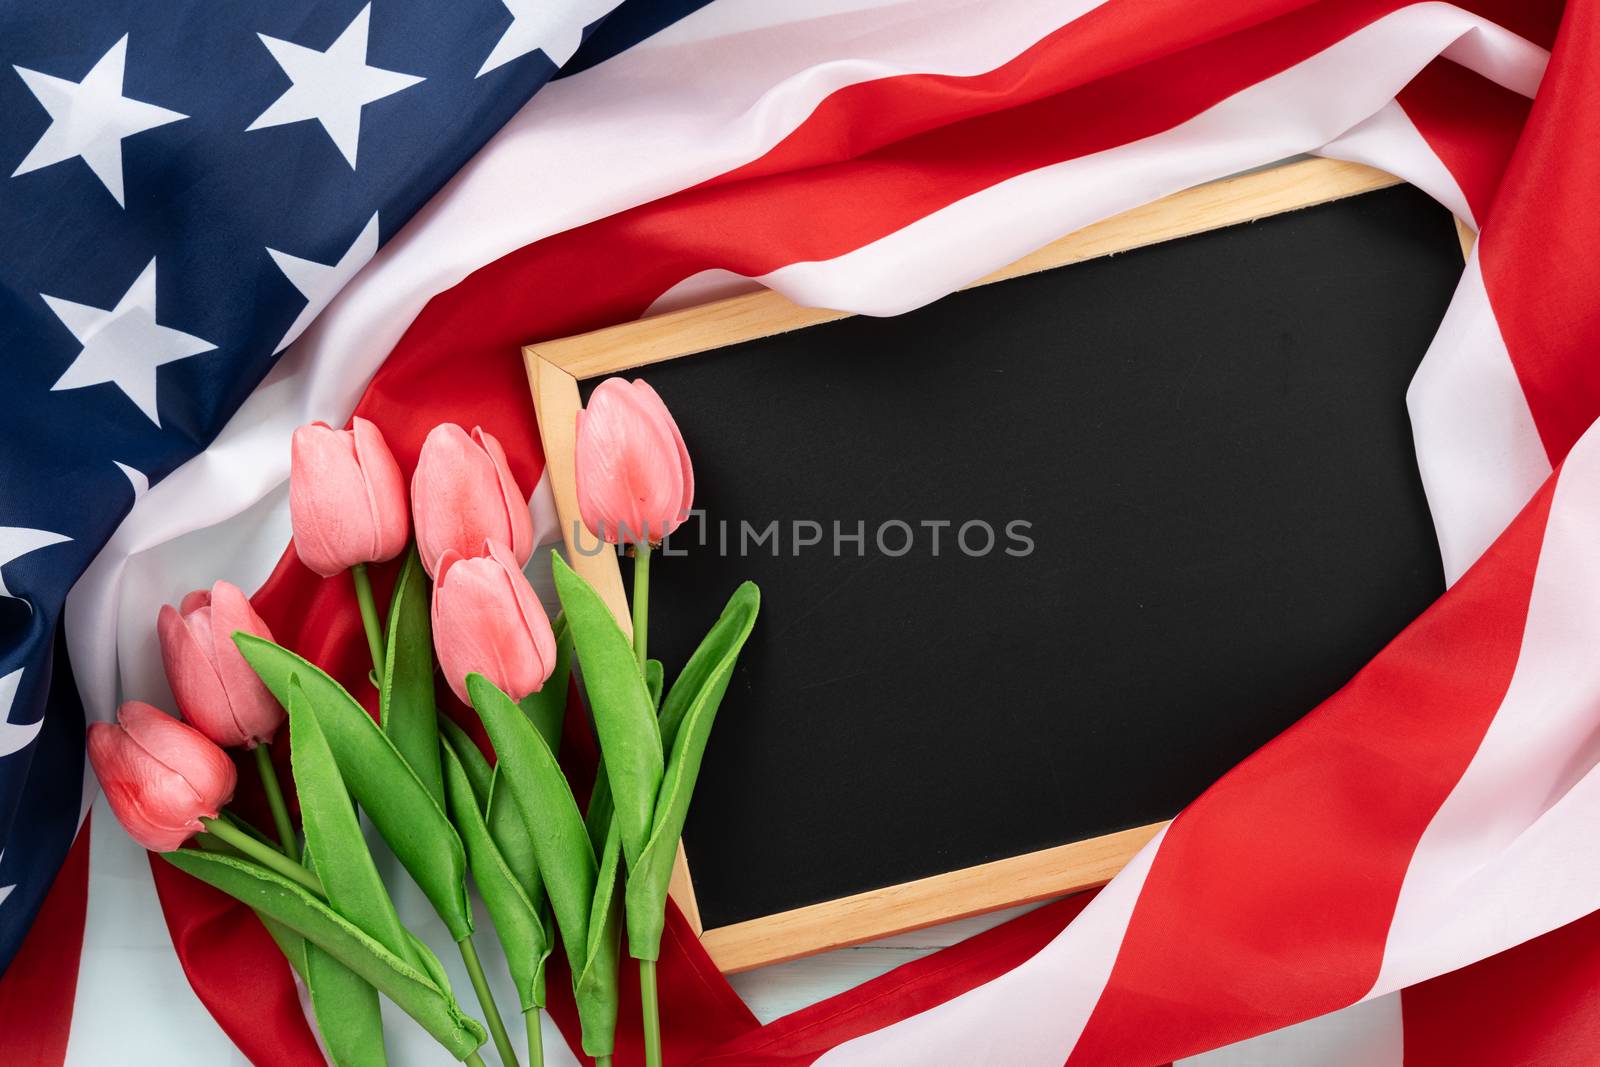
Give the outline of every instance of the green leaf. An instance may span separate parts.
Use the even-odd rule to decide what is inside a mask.
[[[759,590],[752,582],[745,582],[736,590],[719,618],[675,680],[661,708],[660,728],[664,749],[669,752],[673,749],[677,733],[694,700],[705,687],[712,674],[723,667],[729,648],[735,658],[754,624],[755,616],[759,608]]]
[[[699,646],[666,698],[662,714],[662,735],[672,739],[650,839],[638,862],[630,865],[626,897],[629,951],[637,959],[656,959],[664,922],[665,902],[675,854],[716,712],[729,683],[739,653],[754,626],[759,607],[759,591],[753,583],[745,582],[733,594],[719,619]]]
[[[383,1067],[387,1064],[380,1004],[376,988],[316,944],[305,943],[305,978],[319,1032],[336,1067]]]
[[[554,579],[572,634],[600,743],[621,834],[623,851],[631,870],[650,837],[655,802],[664,770],[662,743],[654,707],[633,648],[603,601],[590,585],[553,552]]]
[[[596,767],[594,780],[584,820],[592,848],[597,856],[602,853],[615,821],[615,809],[603,754]]]
[[[558,615],[552,625],[556,641],[556,663],[550,676],[540,690],[527,695],[519,705],[542,736],[552,752],[559,754],[562,728],[568,701],[572,651],[572,634],[564,613]]]
[[[582,973],[588,936],[588,916],[594,894],[597,872],[596,860],[570,787],[548,745],[510,697],[480,675],[468,674],[467,690],[496,750],[498,777],[520,812],[559,925],[572,973]]]
[[[472,786],[481,808],[488,804],[493,774],[493,768],[483,754],[477,744],[463,728],[445,714],[441,713],[437,717],[438,731],[451,746],[460,760]]]
[[[590,1056],[610,1056],[614,1050],[620,990],[621,866],[620,830],[614,818],[601,853],[595,894],[590,917],[585,967],[574,982],[575,998],[582,1028],[582,1046]]]
[[[659,710],[664,684],[664,667],[659,660],[651,658],[646,660],[644,674],[646,686],[653,707]]]
[[[443,811],[397,749],[369,715],[337,682],[306,660],[269,641],[238,632],[233,638],[248,662],[281,703],[287,704],[289,679],[296,676],[332,752],[345,785],[438,912],[455,941],[471,935],[472,921],[465,885],[465,856],[461,841]]]
[[[490,834],[507,866],[535,908],[541,909],[546,899],[542,879],[539,873],[536,853],[522,821],[521,815],[508,787],[500,782],[500,772],[496,767],[491,780],[490,799],[484,815]]]
[[[447,743],[442,746],[442,761],[451,815],[461,833],[472,874],[499,937],[523,1012],[544,1006],[536,994],[541,987],[540,974],[551,947],[535,907],[500,854],[478,805],[467,775],[453,749]]]
[[[323,949],[301,937],[305,970],[303,976],[309,992],[318,1029],[336,1067],[381,1067],[387,1063],[380,1003],[377,991],[372,985]],[[316,871],[309,844],[305,854],[305,866]]]
[[[302,981],[307,981],[306,953],[308,946],[304,938],[294,931],[273,919],[258,912],[257,916],[285,958],[291,968]]]
[[[256,915],[283,955],[291,968],[302,980],[306,982],[306,942],[299,934],[259,911],[254,911]],[[193,839],[196,845],[203,850],[242,859],[242,854],[213,833],[199,834]],[[271,847],[278,847],[249,824],[224,810],[218,816]]]
[[[409,961],[396,955],[298,885],[268,869],[233,857],[186,848],[162,854],[165,861],[217,888],[293,930],[350,969],[398,1005],[460,1061],[484,1044],[485,1034],[480,1024],[464,1015],[453,997]]]
[[[497,783],[498,770],[491,767],[476,744],[461,727],[446,717],[440,716],[441,731],[461,764],[481,808],[493,839],[507,865],[535,907],[541,909],[545,899],[534,850],[515,803],[509,796],[507,788]]]
[[[329,906],[399,957],[411,956],[408,937],[370,854],[332,752],[297,678],[291,675],[287,704],[291,744],[291,764],[300,804],[308,854],[317,857],[316,868]]]
[[[397,578],[388,620],[380,700],[382,728],[441,809],[444,797],[437,742],[433,653],[428,582],[414,543]]]
[[[330,907],[400,958],[412,959],[411,944],[373,862],[332,753],[296,675],[290,675],[287,703],[293,772],[305,830],[307,866],[314,866]],[[376,989],[344,964],[314,944],[306,949],[306,978],[318,1026],[334,1062],[341,1067],[373,1067],[386,1063],[381,1012]]]
[[[450,981],[442,964],[429,946],[414,934],[406,930],[410,944],[412,958],[440,989],[453,993]]]

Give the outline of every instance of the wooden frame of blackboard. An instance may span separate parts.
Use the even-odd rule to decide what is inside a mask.
[[[718,928],[704,929],[696,902],[692,873],[680,843],[671,895],[720,969],[732,973],[992,910],[1087,889],[1107,882],[1166,824],[1156,823],[819,903]],[[762,290],[582,334],[526,346],[523,352],[568,560],[598,591],[626,632],[632,628],[616,554],[603,550],[579,520],[573,469],[575,417],[581,403],[578,382],[851,316],[850,312],[798,306],[777,292]],[[1392,186],[1401,179],[1360,164],[1312,158],[1195,187],[1078,230],[971,284],[980,286]],[[1474,232],[1457,219],[1463,254],[1470,252]]]

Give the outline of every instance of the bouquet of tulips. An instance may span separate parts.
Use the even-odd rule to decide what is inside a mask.
[[[182,721],[138,700],[122,704],[115,722],[90,727],[89,756],[113,811],[135,839],[179,868],[252,907],[306,987],[324,1044],[340,1067],[386,1063],[379,997],[387,996],[459,1060],[477,1065],[486,1039],[506,1066],[519,1062],[477,951],[468,875],[494,925],[525,1022],[530,1059],[540,1062],[546,962],[558,931],[570,967],[585,1051],[606,1064],[614,1051],[623,930],[639,968],[647,1064],[661,1060],[655,972],[670,873],[711,724],[759,607],[756,587],[743,583],[670,688],[647,650],[650,551],[688,516],[693,473],[681,434],[662,401],[646,383],[603,381],[577,420],[576,474],[582,520],[601,541],[631,549],[634,571],[630,636],[586,581],[552,554],[561,611],[553,625],[522,571],[534,549],[531,516],[499,442],[488,432],[441,424],[426,437],[410,488],[377,427],[358,417],[347,431],[312,423],[293,435],[290,498],[295,548],[304,565],[327,579],[352,580],[372,663],[377,719],[331,675],[277,642],[241,590],[223,581],[161,609],[158,626],[164,664]],[[364,815],[421,890],[459,947],[484,1023],[466,1014],[433,950],[403,926],[362,833]],[[574,795],[557,759],[575,658],[603,764],[584,806]],[[224,746],[251,749],[273,823],[269,833],[229,811],[238,773]],[[439,673],[450,691],[475,710],[495,751],[492,762],[435,698]],[[298,825],[268,751],[286,719]],[[386,615],[378,609],[367,567],[402,557]]]

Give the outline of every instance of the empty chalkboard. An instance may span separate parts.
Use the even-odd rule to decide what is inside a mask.
[[[770,916],[828,918],[810,907],[1020,856],[1072,857],[1050,850],[1160,823],[1342,684],[1443,590],[1440,562],[1413,455],[1404,395],[1463,268],[1452,216],[1416,188],[1395,186],[964,291],[893,319],[850,317],[637,368],[674,411],[695,462],[699,516],[676,533],[653,568],[651,649],[674,674],[740,579],[761,585],[763,612],[718,716],[685,834],[687,860],[700,920],[709,931],[757,929]],[[791,947],[732,956],[732,967],[795,953]]]

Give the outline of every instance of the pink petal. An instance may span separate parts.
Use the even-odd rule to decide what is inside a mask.
[[[476,426],[472,436],[489,456],[495,467],[509,532],[508,546],[521,567],[531,558],[534,546],[534,531],[527,498],[520,489],[510,469],[506,453],[497,438]]]
[[[118,725],[99,723],[90,728],[88,742],[90,759],[115,813],[133,837],[148,848],[167,852],[201,829],[200,816],[214,817],[231,797],[236,783],[236,771],[225,753],[198,732],[146,704],[130,700],[118,710]]]
[[[210,615],[215,670],[222,683],[236,728],[248,747],[271,739],[286,715],[283,708],[240,653],[231,636],[239,630],[271,641],[273,635],[240,589],[230,583],[218,581],[213,589]]]
[[[540,690],[554,669],[556,649],[552,627],[545,609],[509,549],[498,543],[488,545],[490,555],[502,569],[522,624],[519,647],[531,655],[518,657],[528,668],[528,674],[518,676],[517,688],[524,690],[522,695]]]
[[[185,619],[170,605],[163,605],[158,614],[158,634],[165,672],[180,712],[194,727],[219,744],[234,745],[243,743],[245,739],[235,724],[224,687],[207,650],[211,637],[209,625],[201,626],[204,642],[190,622],[196,618],[209,622],[210,608],[202,608]]]
[[[505,546],[493,543],[486,558],[462,559],[450,552],[441,560],[442,576],[436,586],[433,607],[435,647],[448,684],[463,701],[469,700],[464,680],[469,673],[480,673],[517,700],[541,686],[553,662],[553,635],[548,640],[549,654],[542,653],[537,625],[543,613],[519,569]]]
[[[680,513],[685,496],[684,469],[673,426],[653,392],[646,397],[622,379],[608,379],[597,387],[578,423],[575,463],[580,511],[591,530],[608,542],[658,540],[681,520]]]
[[[371,508],[351,505],[368,498],[368,488],[355,454],[354,435],[345,431],[337,431],[319,422],[299,427],[293,435],[291,449],[290,507],[295,546],[299,557],[308,568],[324,577],[333,577],[356,563],[367,561],[375,538]]]
[[[396,462],[381,433],[372,422],[356,416],[351,422],[355,454],[359,464],[373,525],[370,553],[363,562],[387,561],[399,555],[405,548],[409,533],[409,512],[404,479]]]
[[[694,478],[692,465],[687,448],[678,426],[657,392],[644,380],[634,380],[633,385],[647,400],[647,405],[658,409],[659,416],[675,443],[681,468],[683,489],[678,514],[664,532],[663,537],[669,535],[686,519],[692,509],[694,492]]]
[[[151,764],[130,740],[120,726],[98,722],[88,728],[87,749],[89,758],[101,787],[114,813],[132,838],[148,850],[164,852],[178,848],[193,833],[173,813],[175,806],[172,800],[163,795],[173,781],[163,768]],[[176,807],[195,802],[193,791],[179,779],[183,792],[179,794]]]
[[[437,579],[436,562],[446,551],[454,550],[466,558],[479,555],[484,541],[491,539],[506,540],[511,534],[501,488],[492,457],[458,425],[446,423],[434,428],[425,440],[412,485],[419,550],[426,570]]]

